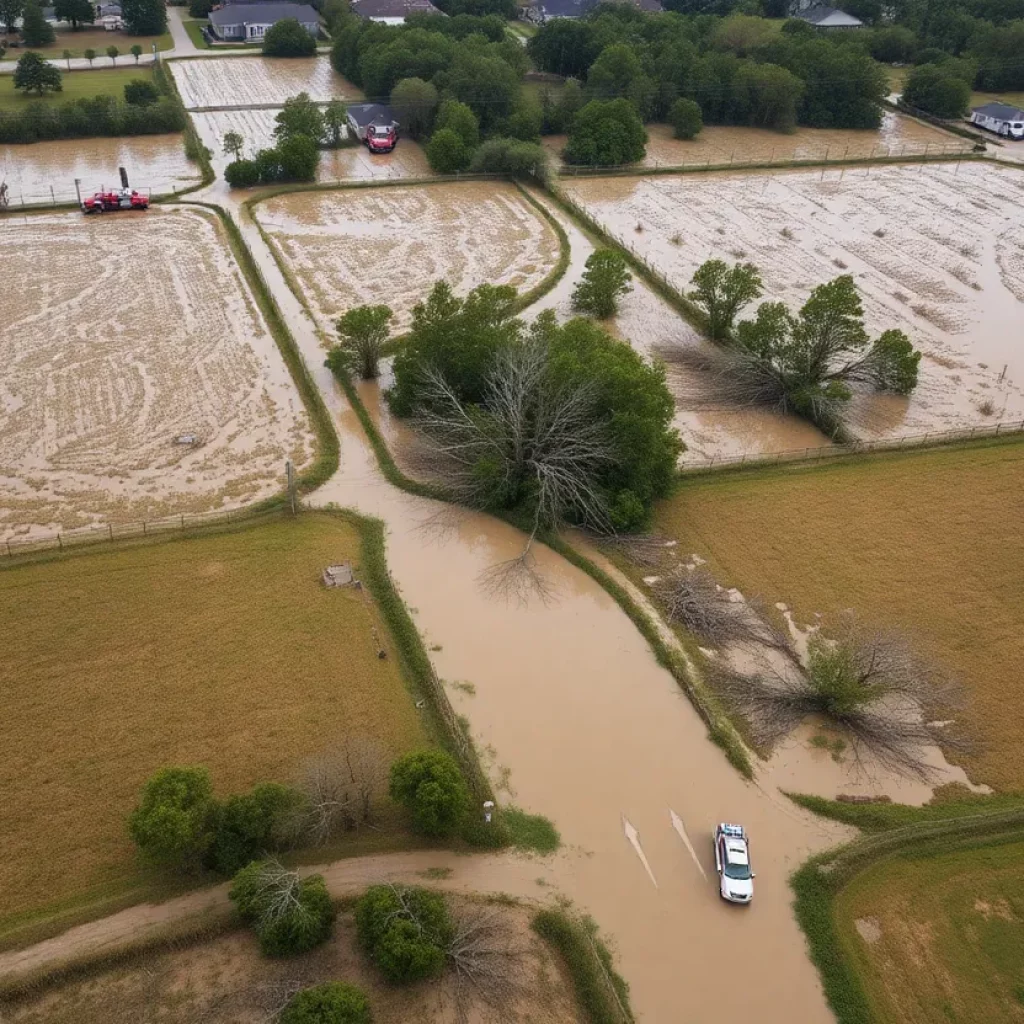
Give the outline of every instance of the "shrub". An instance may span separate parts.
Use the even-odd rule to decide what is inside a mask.
[[[631,291],[630,276],[624,257],[618,251],[611,249],[598,249],[587,258],[585,271],[572,296],[573,308],[601,319],[610,317],[617,312],[619,298]]]
[[[547,154],[543,147],[538,144],[503,138],[492,138],[483,143],[474,154],[469,167],[470,171],[480,173],[505,174],[518,179],[534,179],[542,183],[547,181],[550,172]]]
[[[211,826],[215,808],[209,774],[205,768],[165,768],[154,774],[144,786],[140,802],[129,818],[129,830],[131,837],[145,857],[155,863],[187,870],[198,867],[211,839]]]
[[[680,139],[691,140],[699,134],[703,127],[703,122],[701,108],[696,102],[690,99],[680,98],[673,103],[668,114],[668,120],[672,127],[674,137]]]
[[[279,1024],[372,1024],[372,1015],[369,1002],[365,994],[355,986],[341,982],[329,982],[303,990],[296,994],[286,1006],[279,1019]]]
[[[947,69],[947,65],[925,64],[914,68],[907,79],[902,96],[904,102],[940,118],[958,118],[964,114],[970,101],[971,87],[955,70]]]
[[[469,794],[458,764],[449,753],[439,750],[426,750],[406,754],[392,765],[389,790],[391,797],[411,811],[415,828],[426,835],[437,836],[449,836],[458,831],[464,820],[469,806]]]
[[[229,894],[243,919],[254,927],[263,953],[269,956],[285,956],[306,952],[327,940],[331,933],[336,913],[321,875],[313,875],[300,879],[297,873],[286,869],[274,861],[252,863],[237,873]]]
[[[380,885],[369,888],[356,905],[357,933],[361,944],[388,981],[398,984],[414,982],[440,974],[444,967],[446,946],[451,940],[453,930],[445,901],[441,895],[423,889]]]
[[[607,101],[593,100],[585,105],[577,114],[570,129],[568,142],[563,155],[567,163],[589,166],[615,166],[637,162],[643,159],[646,149],[647,134],[636,108],[629,100],[621,98]]]
[[[447,100],[439,107],[434,127],[435,131],[447,128],[457,134],[467,150],[474,150],[480,142],[479,124],[477,117],[469,106],[456,100]]]
[[[466,169],[470,164],[471,153],[466,147],[461,137],[453,129],[443,128],[434,132],[426,148],[426,155],[432,169],[441,174],[452,174]]]
[[[266,33],[264,37],[262,51],[263,55],[275,57],[299,57],[316,56],[316,39],[294,18],[285,18],[273,25]]]
[[[315,141],[304,135],[295,135],[284,140],[276,148],[279,163],[278,180],[291,181],[315,181],[320,157],[319,149]]]
[[[225,179],[231,188],[250,188],[260,183],[260,165],[254,160],[240,159],[232,162],[227,165],[224,172]]]
[[[150,106],[158,101],[160,97],[159,91],[153,83],[142,79],[135,79],[126,84],[124,88],[124,99],[127,104],[140,107]]]
[[[211,865],[221,874],[232,876],[252,861],[283,844],[288,817],[296,808],[300,800],[299,794],[280,784],[266,783],[256,786],[250,793],[231,797],[218,811],[215,817],[214,833],[209,853]]]

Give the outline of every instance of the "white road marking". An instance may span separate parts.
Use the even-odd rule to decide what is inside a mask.
[[[683,823],[681,819],[674,810],[670,808],[670,817],[672,826],[682,840],[703,878],[706,880],[707,876],[698,858],[686,832]]]
[[[637,854],[653,884],[657,888],[658,884],[640,843],[639,833],[623,814],[622,819],[625,835]]]

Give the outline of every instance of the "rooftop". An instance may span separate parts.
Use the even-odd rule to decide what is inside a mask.
[[[413,14],[439,14],[443,13],[429,0],[351,0],[351,10],[365,18],[403,18]]]
[[[818,27],[862,27],[863,22],[841,10],[826,6],[815,6],[799,12],[793,16]]]
[[[365,127],[371,124],[390,124],[395,123],[394,113],[390,105],[382,104],[369,103],[365,104],[351,104],[347,107],[346,114],[360,127]]]
[[[1005,103],[995,101],[973,109],[974,113],[1004,121],[1024,121],[1024,110]]]
[[[233,25],[249,23],[271,24],[289,18],[295,18],[301,23],[310,24],[319,22],[319,16],[314,8],[307,4],[283,2],[259,2],[255,3],[233,3],[210,12],[209,20],[216,25]]]

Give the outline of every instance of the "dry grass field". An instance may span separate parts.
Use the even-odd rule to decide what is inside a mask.
[[[353,737],[370,737],[394,756],[425,742],[424,730],[402,678],[383,624],[366,591],[323,588],[318,577],[324,565],[361,558],[357,531],[336,517],[312,514],[195,539],[105,550],[0,570],[0,616],[4,634],[0,673],[5,712],[0,717],[0,823],[4,855],[0,862],[0,917],[23,914],[61,902],[87,901],[98,891],[132,889],[142,881],[125,824],[144,780],[160,766],[199,764],[209,767],[217,794],[224,796],[264,780],[295,781],[304,761]],[[379,661],[372,631],[376,627],[392,657]]]
[[[816,613],[833,614],[852,608],[865,621],[899,628],[966,684],[969,703],[962,720],[981,744],[976,754],[960,759],[972,780],[1005,790],[1024,788],[1024,765],[1019,738],[1024,734],[1024,631],[1024,534],[1019,525],[1024,503],[1024,442],[1005,442],[983,447],[950,448],[846,460],[825,466],[787,468],[692,478],[658,509],[654,530],[679,539],[681,551],[706,557],[721,584],[792,607],[797,623],[808,623]]]
[[[557,261],[560,246],[553,230],[512,185],[495,182],[469,182],[371,190],[365,189],[283,194],[260,203],[252,211],[303,290],[322,329],[333,333],[334,320],[351,306],[382,302],[395,310],[394,329],[409,325],[412,306],[424,299],[435,282],[443,278],[461,295],[482,283],[511,284],[523,292],[540,283]]]
[[[855,877],[839,895],[834,908],[842,945],[864,984],[876,1024],[1013,1024],[1024,1016],[1024,843],[1013,843],[919,856],[911,852],[882,861]]]
[[[301,399],[238,267],[218,220],[201,210],[162,207],[145,213],[85,218],[79,212],[43,214],[7,220],[0,235],[0,262],[4,269],[4,323],[0,338],[0,538],[36,528],[44,531],[238,506],[282,490],[286,459],[301,470],[312,458],[313,440]],[[198,444],[177,443],[182,435],[193,435]]]
[[[248,932],[235,932],[179,950],[145,956],[88,979],[57,986],[14,1007],[3,1019],[11,1024],[104,1024],[158,1020],[163,1024],[190,1024],[216,1020],[217,1024],[263,1024],[277,1017],[274,1011],[283,1001],[281,994],[291,985],[309,986],[339,979],[359,986],[369,997],[375,1024],[457,1024],[465,1020],[478,1024],[572,1024],[583,1019],[576,1007],[568,979],[552,951],[529,927],[531,912],[517,906],[483,909],[500,915],[492,947],[518,950],[509,962],[510,974],[519,982],[516,995],[491,1008],[471,996],[464,1004],[468,1017],[456,1014],[456,985],[451,975],[409,986],[386,985],[358,948],[352,908],[341,911],[332,938],[323,946],[301,957],[270,960],[260,955],[254,937]],[[475,910],[466,898],[448,897],[452,911]]]

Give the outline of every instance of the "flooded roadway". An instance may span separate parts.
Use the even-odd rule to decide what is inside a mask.
[[[558,594],[552,603],[519,605],[488,596],[478,582],[483,571],[519,551],[522,536],[507,525],[482,515],[465,514],[446,532],[429,527],[442,506],[395,489],[383,479],[354,414],[322,363],[323,351],[312,321],[292,295],[254,225],[242,218],[236,202],[218,182],[203,197],[231,207],[323,393],[342,440],[339,472],[310,499],[313,505],[336,503],[379,518],[386,524],[388,565],[444,679],[472,681],[476,695],[456,694],[480,750],[493,751],[491,771],[497,781],[507,767],[514,801],[555,821],[566,847],[545,870],[549,882],[595,918],[615,948],[639,1018],[649,1022],[757,1020],[766,1024],[832,1020],[791,910],[787,877],[809,854],[846,838],[846,830],[799,811],[777,792],[744,781],[706,737],[706,729],[668,672],[661,668],[631,622],[600,586],[547,549],[538,551],[541,567]],[[757,900],[748,908],[727,907],[716,894],[710,835],[716,820],[739,820],[751,830],[757,877]],[[701,864],[699,869],[671,821],[676,812]],[[647,872],[624,830],[633,827],[652,874]],[[373,385],[364,389],[369,408],[377,403]]]

